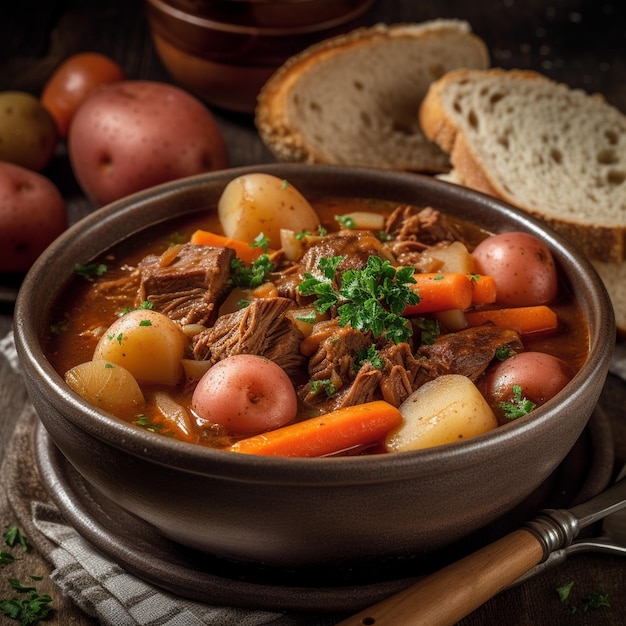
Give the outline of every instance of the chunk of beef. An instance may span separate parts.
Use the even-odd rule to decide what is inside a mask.
[[[388,218],[385,225],[385,232],[392,236],[394,240],[418,242],[427,246],[444,241],[453,241],[457,238],[453,228],[448,224],[444,215],[437,210],[430,207],[421,208],[410,206],[398,206]]]
[[[236,253],[232,249],[186,244],[169,249],[160,256],[148,255],[137,265],[141,276],[139,297],[152,303],[154,309],[165,314],[184,325],[193,323],[209,325],[215,322],[219,307],[229,290],[230,264]]]
[[[253,354],[263,356],[277,363],[291,376],[297,379],[305,363],[305,358],[300,352],[300,344],[304,337],[301,332],[285,314],[294,305],[289,299],[281,298],[254,299],[247,307],[236,312],[220,316],[213,327],[207,329],[195,336],[192,342],[194,359],[209,361],[213,364],[231,355],[240,354]]]
[[[337,270],[340,274],[349,269],[361,269],[365,267],[370,256],[376,256],[386,259],[393,260],[381,242],[369,231],[360,231],[343,230],[336,233],[330,234],[309,247],[302,257],[300,264],[302,274],[306,273],[319,274],[319,261],[324,258],[340,256],[344,257]]]
[[[381,350],[380,355],[385,364],[383,376],[380,383],[382,398],[395,406],[399,406],[410,394],[426,382],[435,378],[440,374],[437,366],[427,360],[415,357],[409,344],[405,343],[395,344],[390,342]]]
[[[314,342],[317,334],[319,341],[319,345],[308,361],[309,382],[301,389],[301,396],[305,402],[331,410],[341,405],[341,398],[346,390],[351,385],[356,373],[355,364],[360,350],[368,348],[372,340],[371,336],[348,326],[341,327],[335,319],[315,325],[311,337]],[[330,383],[335,391],[333,395],[327,396],[325,382]]]
[[[473,381],[477,380],[494,358],[498,350],[502,348],[520,352],[524,347],[517,332],[492,325],[484,325],[474,328],[469,328],[461,331],[440,336],[432,345],[420,347],[418,352],[420,356],[426,357],[434,367],[438,368],[442,374],[461,374],[468,377]]]

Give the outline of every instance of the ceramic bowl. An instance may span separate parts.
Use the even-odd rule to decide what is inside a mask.
[[[317,41],[345,32],[363,24],[362,19],[374,0],[145,0],[145,10],[155,48],[165,68],[174,80],[186,89],[213,105],[243,113],[252,113],[256,104],[256,96],[261,87],[276,69],[291,56]]]
[[[603,285],[586,259],[562,238],[537,221],[493,199],[464,188],[417,175],[338,167],[277,164],[216,172],[173,182],[130,196],[93,213],[68,230],[46,250],[28,273],[16,301],[15,337],[28,390],[42,423],[61,452],[95,490],[146,522],[171,541],[221,557],[290,568],[422,554],[445,547],[501,517],[534,492],[564,459],[585,428],[604,386],[614,343],[615,327],[612,309]],[[46,359],[40,340],[50,306],[73,273],[75,264],[101,255],[112,245],[153,224],[215,205],[225,184],[234,177],[250,171],[264,171],[288,180],[304,193],[377,198],[435,207],[493,232],[521,230],[533,233],[549,246],[589,322],[589,356],[579,372],[557,396],[527,416],[474,439],[415,452],[355,457],[306,459],[274,458],[235,454],[185,443],[150,433],[94,408],[71,391]]]

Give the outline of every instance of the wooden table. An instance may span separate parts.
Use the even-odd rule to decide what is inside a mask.
[[[369,22],[421,21],[438,17],[466,18],[489,46],[493,66],[532,68],[576,87],[605,94],[606,99],[626,113],[626,4],[618,0],[593,3],[558,0],[547,4],[539,0],[509,1],[443,1],[398,0],[377,3],[368,18]],[[47,77],[60,61],[72,53],[87,50],[101,51],[120,62],[128,77],[170,81],[152,47],[139,0],[50,0],[44,4],[34,0],[23,0],[4,10],[0,26],[0,90],[25,90],[38,96]],[[626,624],[626,562],[608,555],[580,555],[518,588],[503,593],[463,621],[466,626],[490,624],[528,625],[577,624],[609,625]],[[273,160],[260,141],[250,117],[215,110],[215,114],[226,139],[233,166],[261,163]],[[626,426],[621,418],[626,404],[626,383],[610,375],[601,402],[611,417],[617,468],[626,462]],[[93,209],[78,188],[70,170],[63,145],[45,173],[57,183],[65,197],[73,219]],[[556,588],[571,580],[583,596],[603,588],[608,594],[612,608],[570,615],[556,597]],[[55,611],[48,623],[81,626],[94,623],[64,598],[59,598],[51,582],[45,578],[39,586],[55,597]],[[37,554],[30,554],[20,562],[17,575],[50,570]],[[14,393],[14,373],[7,368],[0,369],[0,397]],[[10,304],[0,303],[0,339],[11,326],[12,312]],[[10,435],[5,415],[0,416],[0,442],[4,445]],[[7,597],[8,591],[3,571],[0,567],[0,598]],[[24,398],[11,396],[12,406],[20,406]],[[12,521],[0,518],[3,529]]]

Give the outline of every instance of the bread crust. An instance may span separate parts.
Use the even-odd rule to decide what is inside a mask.
[[[543,81],[548,84],[559,85],[545,76],[531,70],[506,70],[499,68],[493,68],[486,70],[453,70],[433,84],[422,102],[418,115],[420,124],[426,137],[437,144],[450,155],[450,160],[458,179],[464,185],[503,200],[543,220],[577,246],[592,260],[610,263],[620,263],[626,260],[626,215],[623,225],[609,226],[599,226],[587,219],[575,219],[547,214],[533,207],[523,206],[504,191],[492,173],[483,164],[476,154],[469,139],[443,104],[442,94],[449,85],[461,81],[470,81],[478,74],[493,77],[529,81]],[[592,98],[601,98],[601,96],[588,96]]]
[[[420,24],[379,24],[372,27],[360,28],[343,35],[331,38],[314,45],[292,57],[277,70],[264,86],[258,96],[255,114],[255,124],[262,140],[278,160],[291,162],[334,163],[326,155],[317,150],[306,133],[302,132],[297,120],[289,118],[289,100],[300,80],[310,72],[333,59],[339,63],[343,54],[361,47],[404,38],[417,41],[430,37],[461,37],[469,45],[473,46],[475,56],[480,59],[477,64],[486,67],[490,64],[487,48],[483,41],[472,33],[468,23],[460,20],[434,20]],[[447,171],[450,165],[446,154],[423,138],[426,148],[423,155],[416,154],[402,166],[393,165],[393,169],[405,169],[433,173]],[[392,167],[381,162],[380,167]],[[415,111],[420,107],[416,101]],[[355,111],[353,115],[359,115],[360,111]]]

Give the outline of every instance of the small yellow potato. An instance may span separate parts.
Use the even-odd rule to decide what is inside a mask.
[[[423,385],[414,392],[400,405],[399,409],[404,419],[402,424],[387,435],[385,446],[388,452],[397,452],[421,449],[451,443],[476,436],[496,428],[498,424],[495,415],[473,382],[464,376],[455,374],[441,376]]]
[[[163,314],[152,310],[139,309],[129,312],[115,321],[101,338],[95,349],[93,359],[105,359],[124,367],[141,383],[175,385],[181,380],[183,373],[182,361],[188,341],[180,326]]]
[[[79,364],[65,373],[65,380],[72,389],[87,401],[99,408],[120,416],[130,410],[140,410],[146,402],[137,382],[130,372],[124,368],[109,361],[99,359]]]
[[[226,236],[234,239],[251,242],[262,232],[269,240],[269,248],[277,249],[281,247],[280,228],[293,230],[298,233],[317,229],[320,223],[319,217],[308,201],[304,198],[298,190],[286,181],[271,175],[260,173],[253,173],[238,177],[229,182],[218,201],[218,213],[222,228]]]

